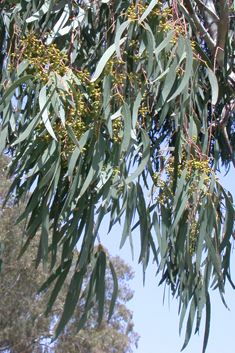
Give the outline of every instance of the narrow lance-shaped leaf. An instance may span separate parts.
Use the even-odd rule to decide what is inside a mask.
[[[110,320],[111,317],[113,313],[114,308],[118,293],[118,284],[117,277],[115,271],[115,270],[111,261],[109,259],[109,264],[113,280],[113,291],[111,300],[110,304],[108,320]]]
[[[157,56],[170,42],[175,34],[174,31],[170,31],[164,39],[158,46],[155,50],[155,55]]]
[[[43,266],[45,273],[47,269],[48,253],[48,246],[49,228],[49,208],[46,202],[47,198],[46,200],[45,198],[42,213],[43,211],[42,223],[42,227],[41,240],[42,254]]]
[[[124,120],[124,129],[121,146],[121,150],[124,151],[128,148],[130,142],[131,132],[131,125],[132,121],[131,114],[130,110],[127,104],[124,101],[122,112],[123,112]]]
[[[206,302],[206,314],[205,331],[203,344],[203,348],[202,353],[205,353],[208,341],[209,334],[210,328],[211,310],[210,305],[210,297],[208,292],[207,291]]]
[[[141,129],[141,133],[143,145],[143,150],[141,160],[138,167],[136,169],[133,173],[133,174],[128,177],[125,181],[126,184],[130,183],[132,181],[143,172],[144,169],[148,162],[150,154],[150,145],[148,135],[145,130]]]
[[[139,258],[139,262],[142,261],[145,255],[146,249],[148,245],[148,221],[146,207],[142,189],[139,183],[137,183],[137,193],[138,199],[137,204],[137,208],[139,215],[140,224],[141,244],[141,249]]]
[[[211,85],[212,93],[212,103],[214,106],[217,102],[219,93],[219,88],[217,79],[215,74],[212,69],[208,68],[207,68],[209,80]]]
[[[40,9],[27,19],[26,20],[27,23],[30,23],[34,21],[38,21],[40,18],[46,14],[49,8],[49,3],[50,5],[49,1],[46,1],[41,7]]]
[[[60,272],[59,277],[51,294],[47,307],[45,314],[47,316],[50,312],[53,306],[60,291],[61,287],[62,287],[70,269],[72,261],[72,259],[70,259],[70,260],[65,263],[64,262],[64,267],[62,271]],[[47,282],[47,286],[48,284],[50,282]],[[54,281],[54,278],[53,279]]]
[[[118,28],[115,38],[115,49],[118,57],[121,57],[120,46],[122,43],[120,41],[122,35],[125,30],[131,22],[132,21],[128,20],[124,22],[123,22],[119,28]]]
[[[11,95],[12,92],[23,83],[27,82],[29,80],[34,78],[34,76],[30,74],[28,75],[26,75],[20,78],[14,82],[12,84],[3,95],[1,100],[1,104],[3,103],[6,98],[10,95]]]
[[[134,103],[132,117],[132,128],[135,129],[137,120],[138,118],[138,112],[142,98],[142,92],[138,92],[137,96]]]
[[[79,271],[75,271],[74,275],[70,283],[64,307],[63,313],[60,320],[58,325],[52,338],[53,342],[59,335],[67,324],[73,313],[79,297],[81,290],[83,280],[86,268],[84,268]]]
[[[103,251],[102,250],[99,256],[100,256],[100,273],[99,278],[98,293],[98,301],[99,305],[98,314],[98,325],[100,326],[102,321],[104,309],[105,293],[105,281],[106,263],[106,253]]]
[[[94,75],[91,80],[91,82],[95,82],[98,79],[102,72],[104,68],[108,61],[114,53],[115,51],[115,43],[108,48],[102,56],[96,68]],[[123,44],[127,38],[125,37],[120,40],[119,45]]]
[[[191,336],[193,324],[196,310],[196,303],[194,298],[193,297],[191,304],[188,317],[186,332],[185,340],[182,348],[181,351],[186,347],[188,343]]]
[[[158,2],[158,0],[152,0],[148,6],[147,8],[142,15],[140,19],[140,21],[144,21],[146,18],[151,12]]]
[[[155,43],[154,36],[150,26],[149,27],[148,23],[144,23],[144,27],[146,28],[146,33],[145,31],[146,37],[146,49],[148,53],[148,61],[146,69],[147,76],[148,78],[151,76],[153,67],[153,58]]]
[[[49,133],[52,137],[54,139],[57,141],[57,139],[52,128],[49,117],[47,107],[51,101],[51,96],[48,99],[47,96],[47,92],[46,85],[45,87],[44,85],[39,94],[39,103],[40,109],[42,112],[42,118],[46,128]],[[52,95],[54,93],[53,91],[51,95]]]
[[[186,59],[185,70],[183,78],[180,83],[179,87],[177,89],[173,94],[168,100],[168,102],[172,100],[178,96],[183,90],[187,84],[191,76],[193,60],[193,53],[192,49],[191,44],[187,38],[185,40],[186,55]]]
[[[81,251],[79,256],[79,260],[78,267],[81,268],[82,268],[87,260],[87,257],[91,247],[92,243],[93,232],[94,212],[94,205],[93,200],[91,200],[90,205],[87,221],[85,233]]]

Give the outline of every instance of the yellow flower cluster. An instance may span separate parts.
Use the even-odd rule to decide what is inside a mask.
[[[121,143],[120,132],[120,130],[123,124],[123,118],[121,117],[114,119],[112,123],[112,127],[114,136],[113,138],[114,142],[116,142]]]
[[[177,177],[180,178],[184,170],[187,169],[185,180],[186,183],[189,182],[188,191],[189,189],[188,201],[186,208],[188,211],[188,222],[190,226],[189,229],[189,239],[190,253],[192,257],[195,252],[198,234],[199,231],[197,222],[198,214],[198,208],[201,204],[201,200],[206,196],[211,196],[209,191],[211,177],[214,172],[210,166],[211,162],[210,158],[197,152],[193,155],[191,154],[188,160],[186,150],[183,150],[180,164],[178,166],[178,173]],[[165,169],[164,167],[165,174],[164,181],[160,173],[155,173],[152,177],[154,184],[158,187],[159,193],[157,196],[159,203],[166,205],[170,196],[173,200],[174,197],[173,190],[175,161],[172,155],[165,163]],[[201,181],[203,177],[203,182],[201,186],[199,184]],[[163,160],[165,160],[164,156]]]
[[[207,186],[211,179],[211,175],[215,172],[210,168],[210,158],[204,155],[198,156],[195,157],[191,155],[191,159],[187,159],[185,150],[182,152],[181,162],[178,166],[178,178],[180,178],[182,174],[183,170],[187,169],[186,178],[185,177],[186,182],[193,180],[193,184],[189,186],[190,193],[191,195],[197,190],[197,186],[204,175],[204,180],[203,185],[199,191],[200,193],[205,191],[204,186]],[[165,168],[166,177],[164,182],[159,173],[154,173],[153,178],[154,182],[157,186],[171,189],[174,181],[174,171],[175,165],[174,158],[172,155],[169,159]],[[164,195],[163,193],[161,202],[165,203]]]
[[[140,18],[146,9],[147,9],[148,5],[143,6],[140,1],[139,3],[135,5],[133,4],[128,8],[127,13],[127,19],[132,21],[133,22],[140,19]]]
[[[196,249],[198,234],[199,236],[198,222],[194,220],[191,224],[190,234],[189,239],[189,248],[191,257],[193,257],[194,254]]]
[[[65,124],[64,126],[59,116],[55,120],[55,112],[51,106],[49,113],[50,122],[54,119],[53,130],[56,135],[61,141],[62,150],[61,154],[64,162],[67,163],[68,156],[73,152],[75,145],[67,131],[66,126],[72,127],[75,136],[78,142],[86,130],[99,123],[98,120],[99,113],[102,102],[101,95],[101,91],[98,85],[90,83],[90,75],[86,70],[80,71],[74,69],[71,76],[71,69],[67,64],[68,60],[65,54],[60,52],[56,44],[46,45],[35,36],[34,32],[28,32],[26,37],[19,41],[19,46],[15,53],[12,54],[12,62],[8,69],[12,71],[16,69],[20,63],[25,60],[29,60],[29,68],[28,72],[34,75],[36,80],[43,83],[47,87],[52,86],[56,86],[56,92],[63,106],[65,117]],[[70,81],[73,85],[77,95],[77,105],[74,98],[72,89],[66,83],[65,75],[72,77]],[[85,88],[90,98],[89,103],[85,98],[84,94],[76,82],[76,77]],[[49,134],[44,132],[41,136],[42,139],[50,142],[52,138]],[[40,123],[36,129],[41,134],[45,129],[44,124]],[[62,83],[61,89],[55,85],[55,75]],[[89,119],[89,123],[86,122],[91,115],[95,119]],[[46,97],[50,96],[49,89]],[[82,153],[87,149],[83,148]],[[75,106],[77,106],[75,111]]]
[[[37,38],[34,32],[27,32],[27,36],[23,36],[23,39],[19,41],[19,46],[13,54],[12,52],[12,62],[8,69],[12,71],[17,67],[19,63],[27,59],[29,63],[31,69],[31,73],[35,75],[35,78],[41,82],[46,83],[50,81],[50,77],[49,73],[54,70],[58,75],[63,76],[67,71],[66,64],[68,60],[65,53],[62,54],[55,44],[53,44],[46,46],[41,40]]]

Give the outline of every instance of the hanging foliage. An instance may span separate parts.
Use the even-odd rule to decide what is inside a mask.
[[[25,220],[24,244],[20,254],[22,256],[39,230],[41,234],[36,264],[42,262],[45,271],[54,269],[59,245],[63,248],[60,267],[51,276],[48,285],[56,282],[48,311],[52,306],[69,269],[74,250],[78,241],[82,243],[62,315],[54,337],[58,336],[70,319],[81,296],[86,297],[86,307],[77,329],[81,329],[96,301],[99,305],[98,324],[103,320],[105,266],[109,266],[114,280],[113,295],[109,314],[111,318],[117,293],[115,269],[106,256],[101,243],[95,255],[93,251],[103,217],[110,217],[110,232],[115,223],[123,219],[123,232],[120,241],[121,247],[128,237],[132,245],[132,230],[139,226],[141,245],[139,260],[145,272],[152,251],[157,271],[179,301],[180,331],[188,305],[189,310],[184,347],[188,344],[194,320],[199,331],[203,308],[206,307],[206,325],[203,352],[206,348],[209,333],[210,313],[209,287],[218,289],[224,303],[224,286],[226,279],[233,285],[230,273],[231,238],[233,234],[234,210],[231,194],[224,190],[217,177],[218,167],[223,163],[228,169],[231,161],[235,166],[234,153],[234,23],[229,22],[234,10],[227,1],[178,1],[159,2],[155,0],[81,1],[53,0],[43,1],[25,0],[19,2],[2,1],[0,24],[2,52],[1,57],[1,129],[0,152],[6,150],[13,157],[8,169],[13,182],[6,199],[13,193],[16,202],[27,198],[27,206],[17,222]],[[84,290],[82,283],[91,263],[93,269],[88,287]]]

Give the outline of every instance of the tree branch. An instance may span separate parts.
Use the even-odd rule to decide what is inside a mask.
[[[196,0],[196,1],[198,5],[202,10],[207,12],[209,14],[215,19],[213,20],[219,21],[220,19],[216,13],[214,12],[204,3],[203,2],[202,0]]]
[[[231,115],[235,110],[235,99],[233,99],[225,105],[222,111],[221,115],[221,119],[216,122],[216,126],[220,129],[223,130],[225,126],[226,127],[228,120]]]
[[[206,43],[212,51],[213,52],[215,52],[216,47],[216,43],[210,35],[208,31],[201,22],[192,5],[191,0],[184,0],[185,4],[185,7],[181,4],[189,14],[191,18],[192,18],[194,22],[196,27],[200,34],[202,36]]]
[[[222,130],[223,135],[229,152],[229,154],[233,163],[235,169],[235,163],[234,152],[231,146],[227,132],[226,126],[229,118],[231,115],[235,110],[235,99],[233,99],[225,105],[222,111],[221,115],[221,119],[216,121],[212,123],[212,126]]]
[[[231,146],[228,136],[226,126],[223,129],[223,134],[226,144],[228,148],[231,159],[233,163],[234,169],[235,167],[235,162],[234,153]]]
[[[205,10],[203,14],[205,24],[209,32],[211,37],[215,43],[217,43],[218,31],[218,23],[217,25],[218,20],[215,20],[214,16],[218,18],[214,4],[213,0],[202,0],[206,7],[210,9],[210,11]],[[211,15],[212,12],[215,15]]]
[[[217,46],[218,47],[217,60],[218,63],[220,67],[223,67],[224,61],[224,52],[228,28],[229,18],[229,10],[228,1],[226,0],[220,0],[220,20],[218,24]]]

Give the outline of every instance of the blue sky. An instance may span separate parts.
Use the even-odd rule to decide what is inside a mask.
[[[133,312],[133,320],[135,325],[135,329],[140,335],[140,337],[138,349],[133,349],[134,353],[179,353],[184,343],[185,326],[180,337],[179,330],[178,303],[176,299],[172,299],[166,287],[165,302],[163,306],[163,286],[158,287],[159,277],[155,278],[156,266],[150,261],[146,274],[145,286],[143,287],[142,267],[138,264],[138,260],[140,245],[139,235],[138,231],[133,234],[134,252],[134,261],[132,261],[130,247],[127,241],[122,249],[118,251],[122,233],[122,228],[118,225],[107,235],[107,226],[104,220],[104,224],[100,230],[101,241],[112,255],[118,255],[133,267],[135,274],[135,278],[130,282],[130,286],[135,292],[133,299],[127,305]],[[228,283],[226,289],[225,298],[230,310],[226,309],[221,301],[219,294],[215,291],[210,293],[212,306],[211,313],[211,318],[210,335],[206,353],[213,353],[222,352],[231,353],[235,352],[234,343],[232,339],[234,334],[235,310],[235,292]],[[191,340],[183,352],[188,353],[202,352],[204,329],[204,320],[202,320],[199,335],[192,334]],[[220,180],[221,184],[233,194],[235,200],[235,172],[232,166],[226,178],[221,175]],[[231,268],[235,268],[235,259],[233,253],[232,257]],[[235,242],[234,244],[234,254],[235,252]],[[205,312],[203,318],[205,320]],[[187,315],[185,320],[187,323]]]

